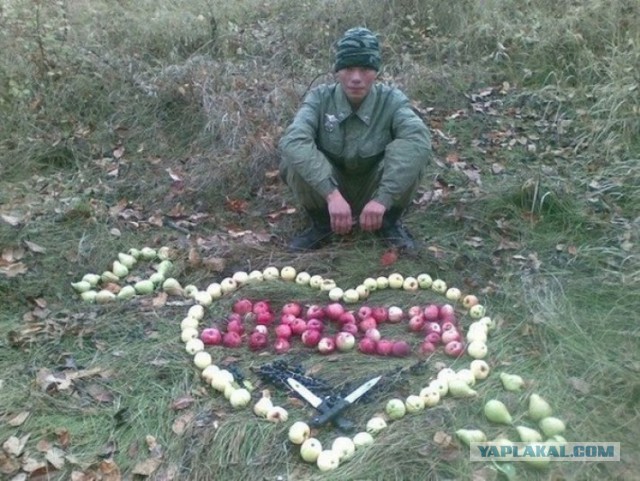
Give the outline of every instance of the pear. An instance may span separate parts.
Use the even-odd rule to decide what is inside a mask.
[[[564,422],[558,418],[554,417],[546,417],[539,421],[539,427],[547,437],[552,437],[560,434],[565,431],[566,427]]]
[[[505,373],[506,372],[500,372],[500,379],[505,390],[510,391],[519,391],[524,385],[524,381],[522,377],[518,375]]]
[[[523,442],[533,443],[542,441],[542,436],[539,432],[534,429],[524,426],[517,426],[516,429],[521,440]]]
[[[509,425],[512,424],[513,420],[505,404],[500,401],[495,399],[491,399],[485,404],[484,409],[484,413],[488,420],[496,423]]]
[[[128,300],[132,298],[136,295],[136,292],[134,287],[130,285],[127,285],[122,287],[122,289],[118,292],[117,297],[118,299],[123,300]]]
[[[473,397],[477,395],[477,392],[470,387],[467,382],[461,379],[451,379],[448,383],[448,391],[452,396],[457,398],[466,397]]]
[[[93,286],[90,282],[84,280],[76,282],[70,284],[78,293],[82,293],[91,290]]]
[[[483,442],[487,440],[486,436],[484,432],[480,430],[464,429],[458,429],[455,434],[464,444],[469,445],[473,442]]]
[[[539,469],[547,468],[551,460],[549,456],[541,457],[543,456],[537,457],[530,457],[528,456],[521,459],[525,462],[530,466]],[[535,446],[534,451],[535,453]]]
[[[542,397],[535,393],[530,395],[529,400],[528,413],[530,418],[536,421],[538,421],[546,417],[551,416],[552,410],[549,404]]]

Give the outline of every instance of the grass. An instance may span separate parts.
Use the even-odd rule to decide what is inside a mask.
[[[436,2],[251,2],[50,2],[15,0],[0,6],[0,212],[0,268],[22,261],[27,272],[10,278],[0,271],[0,441],[29,436],[18,456],[7,456],[7,443],[0,452],[0,473],[15,481],[26,472],[17,462],[40,461],[57,446],[67,457],[58,470],[52,462],[32,472],[33,479],[73,479],[306,480],[503,479],[492,463],[469,463],[467,449],[454,438],[456,428],[476,428],[515,439],[514,428],[493,426],[482,417],[483,402],[496,396],[507,404],[517,422],[531,425],[524,413],[530,392],[542,394],[566,423],[569,441],[620,441],[621,463],[556,463],[541,471],[516,463],[517,479],[550,480],[636,479],[638,404],[638,281],[638,82],[639,7],[634,2],[590,0],[573,6],[538,0],[518,6],[499,0],[443,6]],[[471,400],[445,398],[438,406],[395,422],[369,448],[326,475],[300,461],[296,448],[286,440],[287,424],[264,423],[247,410],[233,411],[224,397],[206,388],[179,339],[179,325],[190,301],[171,297],[164,303],[147,298],[104,306],[81,303],[69,285],[87,272],[103,273],[119,253],[133,247],[165,245],[175,249],[174,275],[182,283],[204,287],[236,271],[288,265],[335,279],[342,286],[354,286],[366,277],[427,272],[480,297],[499,326],[490,339],[488,359],[494,374],[476,385],[479,397]],[[400,257],[392,266],[379,264],[385,248],[372,237],[355,233],[315,254],[291,255],[282,246],[304,219],[286,211],[293,201],[277,177],[276,142],[309,86],[331,77],[330,43],[348,27],[362,23],[381,33],[384,59],[383,80],[403,87],[432,129],[436,158],[405,223],[424,245],[418,259]],[[323,358],[297,346],[287,358],[338,387],[417,362],[349,353]],[[360,427],[392,397],[404,397],[421,389],[447,359],[438,353],[421,368],[408,372],[369,403],[358,403],[347,413]],[[224,317],[237,297],[268,298],[277,306],[291,300],[312,303],[327,302],[323,294],[279,281],[246,288],[211,305],[206,322]],[[253,399],[266,387],[295,420],[308,418],[312,411],[252,375],[252,370],[281,356],[215,349],[211,352],[220,364],[234,363],[254,384]],[[430,290],[411,293],[388,290],[374,293],[370,303],[406,306],[443,300]],[[519,373],[528,383],[519,394],[503,391],[497,372]],[[337,433],[323,428],[314,433],[327,446]],[[403,326],[384,326],[389,337],[406,337]],[[133,271],[131,281],[150,274],[149,266]],[[454,362],[455,369],[467,366],[468,358]],[[46,374],[56,373],[58,386]]]

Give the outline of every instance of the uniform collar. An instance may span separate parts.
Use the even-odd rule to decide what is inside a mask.
[[[338,119],[342,122],[352,114],[354,114],[367,125],[370,123],[374,106],[377,98],[377,91],[375,83],[357,111],[354,112],[340,84],[338,82],[336,85],[335,97],[335,101]]]

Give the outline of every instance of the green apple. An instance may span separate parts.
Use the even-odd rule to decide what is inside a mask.
[[[344,293],[343,289],[339,287],[334,287],[334,288],[330,290],[328,294],[329,298],[333,301],[338,301],[342,300]]]
[[[405,416],[406,412],[406,407],[403,401],[397,398],[393,398],[388,401],[385,407],[385,411],[387,415],[388,415],[390,419],[395,420],[399,419]]]
[[[226,277],[220,282],[220,286],[223,294],[227,294],[232,292],[236,290],[238,288],[238,284],[234,279],[230,277]]]
[[[389,287],[393,289],[401,289],[403,286],[404,278],[401,274],[397,273],[393,273],[388,276]]]
[[[376,278],[377,290],[385,289],[389,287],[389,281],[388,277],[380,276]]]
[[[322,276],[318,275],[312,275],[309,280],[309,284],[311,288],[318,289],[321,287],[323,280]]]
[[[290,266],[286,266],[282,268],[280,272],[280,276],[283,280],[288,281],[294,281],[297,275],[296,269],[294,267]]]
[[[300,454],[302,458],[305,462],[311,463],[315,463],[323,449],[322,450],[322,445],[317,438],[307,438],[302,444],[300,450]]]
[[[417,275],[417,281],[421,289],[427,289],[431,287],[433,281],[432,277],[428,274],[424,273]]]
[[[237,271],[232,275],[232,279],[236,282],[237,285],[243,285],[247,283],[249,279],[249,274],[243,271]]]
[[[263,276],[264,280],[271,280],[276,279],[280,277],[280,271],[277,267],[273,266],[269,266],[263,270]]]
[[[343,301],[350,304],[355,303],[359,301],[360,297],[358,293],[355,289],[351,288],[346,290],[343,295]]]
[[[414,277],[410,277],[410,276],[403,279],[402,288],[407,291],[416,291],[419,289],[419,285],[416,278]]]
[[[296,284],[301,285],[309,285],[311,276],[308,272],[302,271],[297,274],[295,280]]]
[[[371,277],[367,277],[362,283],[363,285],[369,289],[369,291],[373,291],[377,289],[378,285],[377,280]]]
[[[443,294],[447,291],[447,285],[445,281],[441,279],[434,279],[432,283],[431,288],[434,292],[438,293]]]

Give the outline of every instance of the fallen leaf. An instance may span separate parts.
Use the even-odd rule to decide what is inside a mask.
[[[119,159],[123,157],[125,150],[124,146],[121,145],[119,146],[113,150],[112,154],[115,159]]]
[[[99,469],[100,477],[95,479],[99,479],[101,481],[121,481],[122,479],[119,467],[112,459],[106,459],[100,462]]]
[[[26,420],[29,417],[30,413],[29,411],[24,411],[9,419],[7,422],[8,425],[13,427],[17,427],[23,424]]]
[[[168,294],[166,292],[162,292],[153,298],[152,306],[158,308],[163,307],[166,303],[168,298]]]
[[[46,468],[46,462],[42,460],[39,460],[31,457],[27,457],[22,459],[22,463],[21,464],[22,470],[28,473],[33,473],[38,470]]]
[[[226,263],[225,259],[217,257],[209,257],[202,260],[202,265],[207,269],[214,272],[220,272],[224,271],[226,267]]]
[[[14,456],[12,456],[4,450],[0,450],[0,473],[8,475],[12,474],[20,469],[20,463],[16,460]]]
[[[103,386],[98,384],[91,384],[86,387],[87,393],[95,400],[102,403],[109,403],[113,402],[114,398],[113,394],[109,391]]]
[[[445,447],[450,445],[452,442],[452,436],[442,431],[437,431],[434,435],[433,440],[436,445]]]
[[[132,473],[135,474],[145,476],[149,476],[155,472],[162,463],[162,460],[157,458],[149,458],[137,464],[133,469]]]
[[[28,271],[28,267],[21,262],[17,262],[19,263],[14,263],[9,265],[5,267],[0,267],[0,274],[2,274],[9,278],[12,278],[22,274],[24,274]]]
[[[35,243],[30,241],[24,240],[24,243],[31,252],[38,253],[45,253],[46,249]]]
[[[194,419],[195,415],[193,412],[187,412],[178,417],[174,422],[172,426],[172,431],[177,435],[182,435],[193,419]]]
[[[59,470],[63,468],[65,464],[65,452],[58,448],[54,447],[47,451],[44,458],[57,469]]]
[[[17,457],[21,455],[24,448],[31,434],[28,434],[20,438],[15,436],[11,436],[4,442],[2,446],[5,452],[10,455]]]
[[[195,400],[192,396],[188,395],[185,395],[180,397],[171,403],[171,409],[175,410],[175,411],[179,410],[183,410],[191,406]]]
[[[587,395],[590,393],[590,386],[587,382],[582,379],[575,377],[570,377],[568,380],[570,385],[576,390],[582,394]]]
[[[70,434],[67,428],[58,428],[54,431],[57,437],[58,444],[63,448],[65,448],[69,446],[70,440]]]

